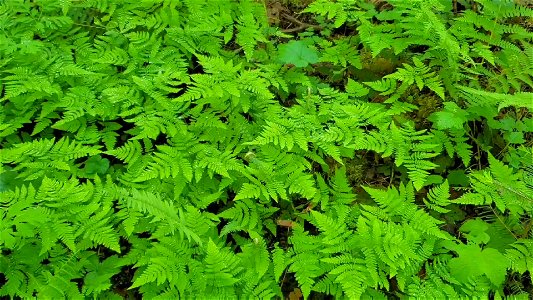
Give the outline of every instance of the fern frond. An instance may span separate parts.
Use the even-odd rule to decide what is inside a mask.
[[[427,197],[424,200],[424,204],[429,208],[437,212],[441,213],[445,213],[449,212],[449,209],[444,208],[450,204],[451,204],[450,198],[450,194],[449,190],[450,188],[447,180],[442,184],[429,190]]]

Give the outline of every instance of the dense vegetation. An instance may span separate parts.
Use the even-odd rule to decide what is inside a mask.
[[[533,9],[523,2],[504,0],[400,0],[378,1],[352,0],[3,0],[0,5],[0,298],[134,299],[245,299],[300,298],[371,299],[406,298],[432,299],[487,298],[528,299],[533,292]]]

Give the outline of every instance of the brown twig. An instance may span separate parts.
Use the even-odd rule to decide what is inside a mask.
[[[321,30],[322,26],[310,24],[301,21],[292,16],[282,12],[282,16],[289,21],[297,24],[300,26],[296,27],[287,29],[284,29],[280,30],[284,33],[290,33],[302,31],[308,28],[312,28],[315,30]]]

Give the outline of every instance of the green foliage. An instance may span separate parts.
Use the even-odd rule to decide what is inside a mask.
[[[467,282],[473,278],[485,275],[494,286],[501,286],[504,282],[508,265],[508,261],[505,256],[498,251],[490,248],[482,250],[478,245],[463,245],[454,249],[458,253],[458,257],[450,260],[449,265],[451,274],[456,278],[462,282]]]
[[[278,46],[279,56],[279,61],[286,64],[292,64],[298,67],[305,67],[318,61],[318,53],[313,49],[304,44],[302,41],[290,41],[289,43],[282,45]]]
[[[304,298],[330,296],[341,299],[417,298],[422,299],[523,298],[532,293],[530,277],[533,272],[533,116],[533,58],[532,9],[509,0],[447,1],[440,0],[380,1],[316,0],[297,5],[302,12],[282,11],[301,27],[282,21],[276,29],[269,21],[273,3],[253,0],[233,1],[10,0],[0,2],[0,298],[97,299],[145,298],[150,299],[282,299],[298,287]]]

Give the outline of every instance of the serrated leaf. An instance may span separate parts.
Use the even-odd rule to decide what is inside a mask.
[[[349,78],[345,89],[347,93],[356,97],[361,97],[366,95],[369,93],[369,89],[365,87],[364,86],[364,85]]]
[[[440,130],[449,129],[462,129],[464,123],[468,122],[468,113],[464,110],[459,107],[456,103],[452,102],[444,102],[444,109],[441,111],[433,113],[428,119],[433,122],[436,128]]]
[[[60,3],[63,15],[67,15],[68,12],[72,4],[72,0],[60,0],[59,3]]]
[[[85,170],[88,174],[92,175],[93,174],[97,174],[102,175],[106,173],[109,168],[110,164],[109,160],[105,158],[101,158],[100,156],[94,156],[90,158],[85,162]]]
[[[278,59],[281,63],[288,64],[292,64],[297,67],[305,67],[311,64],[318,62],[319,59],[318,52],[301,41],[290,41],[289,43],[280,45],[278,48],[279,54]]]
[[[460,231],[464,233],[465,237],[471,242],[477,244],[486,244],[490,241],[490,236],[486,232],[489,228],[488,224],[484,221],[478,218],[477,219],[473,219],[466,222],[461,226]]]
[[[490,248],[482,249],[477,245],[460,245],[455,249],[459,255],[459,257],[451,259],[448,265],[449,265],[451,273],[455,278],[461,282],[466,282],[479,276],[486,275],[489,280],[496,286],[500,287],[504,283],[507,272],[507,268],[509,264],[508,260],[505,256],[495,249]]]
[[[523,132],[518,131],[514,131],[505,135],[507,141],[511,144],[521,144],[525,143],[524,134]]]
[[[244,183],[239,191],[233,200],[237,200],[251,198],[257,198],[260,196],[261,192],[260,188],[252,184],[246,183]]]

